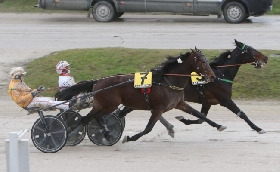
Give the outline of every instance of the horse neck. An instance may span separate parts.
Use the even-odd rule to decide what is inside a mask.
[[[169,70],[168,71],[166,74],[176,74],[171,76],[170,75],[166,75],[165,77],[170,83],[170,85],[182,88],[184,88],[189,78],[189,76],[191,73],[191,72],[195,71],[195,64],[193,62],[189,62],[187,61],[182,64],[177,64],[181,66],[176,66]],[[192,67],[189,66],[193,66],[193,70]],[[178,74],[177,76],[175,75]],[[186,76],[183,76],[184,75]]]
[[[222,65],[226,67],[218,68],[221,73],[222,73],[225,78],[230,80],[233,81],[236,76],[239,69],[242,63],[243,65],[244,63],[244,61],[242,61],[242,56],[244,56],[244,55],[240,53],[240,54],[234,50],[235,51],[232,51],[230,59],[229,59]],[[228,65],[230,66],[227,66]],[[231,66],[232,65],[234,66]]]

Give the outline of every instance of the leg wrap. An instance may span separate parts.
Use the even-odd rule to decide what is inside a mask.
[[[248,118],[245,114],[245,113],[241,111],[237,113],[237,116],[241,117],[239,118],[246,120],[244,119],[248,119]]]
[[[124,117],[125,116],[132,111],[133,111],[133,109],[126,107],[124,107],[124,109],[120,111],[119,116],[120,117]]]

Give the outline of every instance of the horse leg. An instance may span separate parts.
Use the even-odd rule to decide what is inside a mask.
[[[231,100],[233,99],[230,99],[226,101],[222,101],[224,102],[220,104],[220,105],[225,107],[232,111],[234,113],[239,117],[247,122],[247,123],[252,129],[256,131],[260,134],[263,134],[267,132],[265,131],[254,124],[246,115],[243,111],[238,108],[236,104]],[[224,103],[225,102],[227,103]]]
[[[154,110],[153,109],[152,114],[147,125],[146,124],[146,128],[142,132],[138,133],[131,137],[127,136],[125,136],[122,142],[123,143],[131,141],[135,141],[137,140],[144,135],[149,133],[153,128],[155,124],[158,120],[160,116],[161,116],[163,112],[161,111]]]
[[[161,116],[159,119],[161,123],[165,126],[168,131],[168,133],[173,139],[174,137],[174,135],[175,131],[173,130],[174,126],[172,125],[165,119]],[[133,111],[133,109],[128,107],[124,107],[124,109],[120,111],[119,115],[120,119],[121,117],[125,117],[126,115],[132,111]]]
[[[184,102],[180,102],[176,107],[176,109],[179,109],[185,112],[197,117],[198,118],[205,120],[205,122],[206,122],[213,127],[217,128],[218,131],[222,131],[228,127],[222,125],[218,125],[218,124],[205,117],[203,114],[198,111],[194,109],[185,102],[183,101]]]
[[[202,124],[204,121],[203,119],[199,119],[195,120],[186,119],[182,116],[176,116],[175,118],[179,120],[179,121],[184,123],[186,125],[198,124]],[[205,105],[207,104],[202,104],[201,113],[206,117],[210,108],[211,108],[211,105],[209,104]]]
[[[165,126],[168,131],[168,133],[173,139],[174,137],[175,131],[173,130],[174,126],[169,123],[165,118],[163,118],[162,114],[159,119],[161,123]]]

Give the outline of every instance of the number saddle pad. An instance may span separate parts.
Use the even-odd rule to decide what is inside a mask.
[[[136,72],[134,76],[134,87],[137,88],[148,88],[152,86],[152,72]]]
[[[202,76],[198,75],[196,72],[192,72],[191,75],[192,86],[193,85],[198,85],[205,84],[208,82],[202,81]]]

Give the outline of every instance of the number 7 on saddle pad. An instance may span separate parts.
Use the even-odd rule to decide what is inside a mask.
[[[134,76],[134,87],[137,88],[147,88],[152,86],[152,72],[136,72]]]

